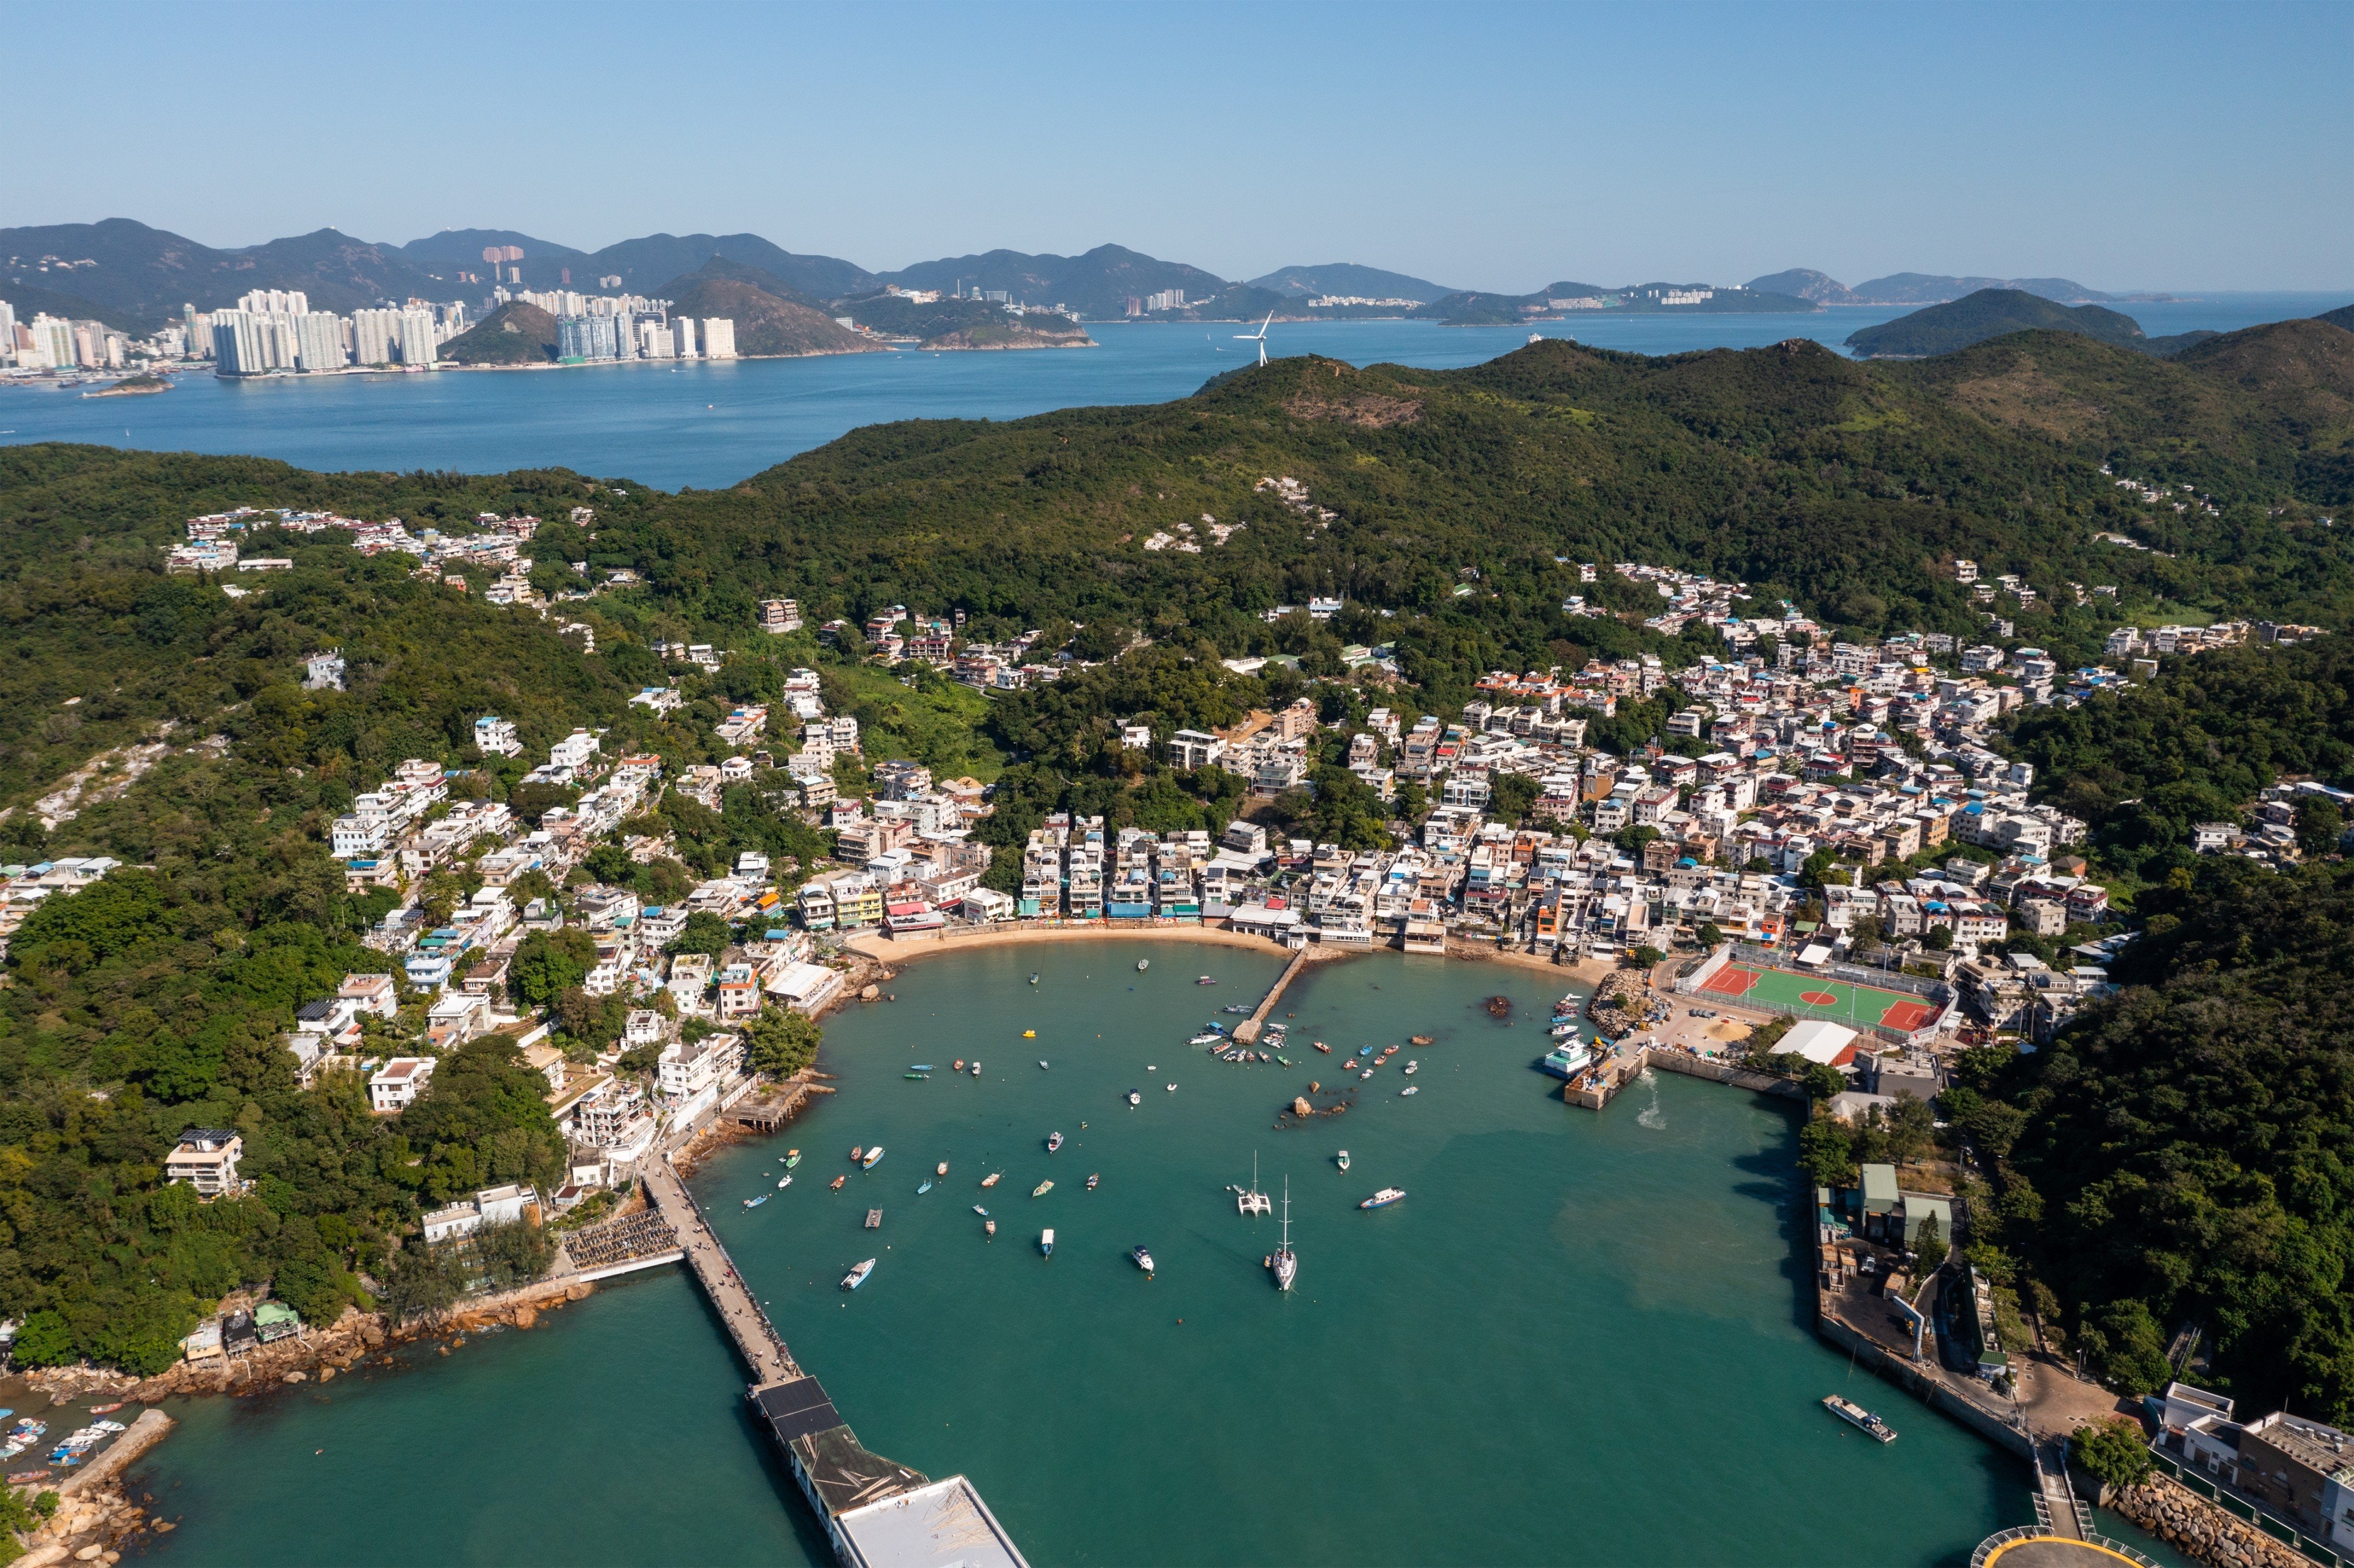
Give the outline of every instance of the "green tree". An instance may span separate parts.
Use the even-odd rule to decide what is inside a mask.
[[[1810,1099],[1818,1102],[1826,1101],[1847,1090],[1850,1086],[1846,1077],[1836,1068],[1825,1063],[1808,1062],[1799,1080]]]
[[[1524,775],[1505,773],[1491,776],[1490,812],[1493,818],[1516,826],[1524,821],[1539,791],[1537,780]]]
[[[732,941],[732,933],[727,923],[717,915],[707,911],[698,910],[689,914],[678,936],[665,949],[672,954],[693,953],[718,958]]]
[[[2309,858],[2335,853],[2345,832],[2344,816],[2338,804],[2328,797],[2317,794],[2307,794],[2299,798],[2296,809],[2294,830],[2299,853]]]
[[[755,1070],[781,1079],[799,1072],[813,1063],[823,1034],[820,1025],[807,1015],[783,1009],[766,1010],[751,1022],[747,1034],[748,1059]]]
[[[567,927],[556,931],[533,931],[518,947],[509,969],[509,983],[516,997],[531,1009],[542,1009],[554,1004],[566,991],[579,987],[597,960],[594,940],[577,927]]]
[[[1860,1177],[1851,1137],[1841,1122],[1819,1114],[1807,1123],[1800,1132],[1798,1163],[1816,1185],[1829,1187],[1851,1187]]]
[[[2145,1304],[2137,1298],[2111,1302],[2094,1314],[2077,1335],[2105,1384],[2132,1396],[2161,1388],[2171,1377],[2171,1370],[2166,1359],[2164,1332]]]
[[[2154,1471],[2154,1464],[2140,1425],[2124,1417],[2110,1417],[2081,1425],[2071,1436],[2070,1457],[2072,1462],[2111,1488],[2126,1489],[2145,1483]]]
[[[1914,1235],[1913,1248],[1923,1274],[1931,1273],[1940,1267],[1947,1255],[1949,1248],[1942,1225],[1934,1213],[1923,1219]]]

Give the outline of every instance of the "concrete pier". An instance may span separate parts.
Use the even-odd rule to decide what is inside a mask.
[[[1310,952],[1304,949],[1293,958],[1253,1014],[1231,1033],[1236,1044],[1248,1044],[1255,1043],[1262,1031],[1265,1022],[1289,984],[1310,961]]]
[[[921,1472],[864,1450],[818,1381],[798,1364],[666,1157],[647,1162],[641,1172],[649,1197],[675,1232],[683,1253],[752,1375],[745,1397],[780,1448],[799,1485],[824,1525],[840,1561],[852,1568],[931,1568],[952,1561],[977,1568],[1028,1568],[1018,1550],[965,1477],[935,1482]]]

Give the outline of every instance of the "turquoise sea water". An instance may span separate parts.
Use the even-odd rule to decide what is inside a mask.
[[[667,366],[643,364],[513,373],[477,372],[223,382],[205,373],[180,376],[175,392],[143,398],[86,399],[67,389],[0,387],[0,443],[53,440],[276,457],[310,468],[492,471],[552,464],[666,488],[725,486],[863,425],[910,418],[1018,418],[1065,407],[1161,401],[1189,395],[1211,376],[1249,362],[1256,347],[1235,341],[1234,324],[1112,323],[1089,326],[1099,345],[1092,350],[929,354],[912,352]],[[1854,330],[1907,313],[1897,308],[1856,308],[1795,315],[1630,316],[1546,323],[1537,330],[1607,348],[1657,355],[1718,347],[1752,347],[1804,335],[1838,346]],[[1278,323],[1268,331],[1269,352],[1442,368],[1481,363],[1523,344],[1525,328],[1447,328],[1418,321]],[[2126,306],[2156,336],[2202,327],[2222,331],[2343,305],[2349,295],[2224,294],[2193,302]]]
[[[1958,1563],[1986,1533],[2032,1517],[2023,1469],[1839,1357],[1808,1331],[1791,1114],[1742,1092],[1663,1075],[1598,1116],[1568,1107],[1530,1065],[1555,987],[1532,971],[1381,954],[1310,970],[1287,997],[1298,1067],[1224,1065],[1178,1043],[1225,1002],[1256,1001],[1281,959],[1234,948],[1113,943],[963,953],[914,964],[893,985],[898,998],[832,1020],[826,1052],[841,1089],[775,1141],[738,1146],[707,1165],[695,1184],[745,1274],[869,1447],[936,1474],[969,1473],[1034,1563]],[[740,1415],[741,1373],[686,1277],[663,1270],[453,1352],[251,1402],[196,1401],[138,1477],[182,1527],[150,1552],[188,1563],[792,1563],[823,1558],[801,1503]],[[1287,1133],[1273,1117],[1311,1077],[1333,1086],[1341,1053],[1432,1034],[1358,1087],[1352,1110]],[[1281,1297],[1261,1266],[1278,1222],[1239,1217],[1225,1184],[1248,1181],[1255,1150],[1266,1190],[1289,1188],[1299,1287]],[[1815,1402],[1840,1389],[1884,1413],[1903,1436],[1883,1448],[1834,1422]],[[884,1162],[830,1192],[853,1145],[882,1141]],[[838,1277],[866,1255],[881,1260],[864,1288],[845,1298]],[[773,1188],[787,1143],[806,1153],[790,1190]],[[1410,1196],[1379,1213],[1353,1205],[1384,1184]],[[1510,1026],[1478,1007],[1490,991],[1513,999]],[[1140,1241],[1159,1265],[1149,1280],[1126,1257]],[[944,1071],[958,1055],[985,1064],[979,1079]],[[940,1159],[951,1171],[929,1195],[916,1189]],[[1044,1224],[1058,1230],[1051,1262],[1034,1245]],[[1001,1221],[988,1243],[975,1202]]]

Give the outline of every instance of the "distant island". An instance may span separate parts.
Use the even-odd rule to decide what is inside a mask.
[[[2020,331],[2049,330],[2080,334],[2108,344],[2161,355],[2170,355],[2217,334],[2202,331],[2151,340],[2134,318],[2094,303],[2070,307],[2022,290],[1989,288],[1852,333],[1845,342],[1860,357],[1917,358],[1950,353],[1995,337]]]
[[[1001,304],[981,299],[935,296],[924,290],[917,292],[882,292],[836,302],[832,309],[862,329],[885,338],[933,351],[1002,350],[1096,346],[1077,320],[1066,314],[1032,310],[1013,315]]]
[[[1903,272],[1873,279],[1850,288],[1820,270],[1801,268],[1787,270],[1751,280],[1748,289],[1793,294],[1827,306],[1924,305],[1954,302],[1986,290],[2005,290],[2030,293],[2062,305],[2168,301],[2175,297],[2162,294],[2112,295],[2063,278],[1996,279]]]
[[[127,397],[153,395],[174,390],[174,385],[169,379],[141,372],[108,387],[81,394],[85,397]]]
[[[1534,293],[1518,295],[1466,291],[1447,295],[1409,313],[1446,325],[1491,325],[1583,318],[1589,313],[1600,314],[1812,313],[1822,307],[1801,296],[1755,289],[1720,288],[1700,283],[1649,282],[1612,289],[1572,281],[1558,281]]]

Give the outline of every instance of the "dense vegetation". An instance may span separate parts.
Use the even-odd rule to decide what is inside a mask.
[[[1993,1098],[1946,1105],[1977,1118],[1983,1151],[2004,1160],[1976,1258],[2006,1280],[2021,1269],[2045,1288],[2094,1366],[2115,1386],[2135,1393],[2159,1387],[2169,1374],[2164,1352],[2178,1328],[2201,1329],[2213,1351],[2215,1381],[2259,1412],[2283,1404],[2342,1424],[2354,1416],[2354,865],[2331,862],[2277,876],[2213,860],[2164,898],[2168,919],[2126,950],[2113,973],[2127,989],[2041,1052],[2015,1058],[1986,1085]]]
[[[313,1318],[360,1298],[364,1272],[398,1302],[429,1302],[450,1279],[394,1245],[423,1207],[489,1181],[546,1178],[559,1153],[530,1072],[494,1042],[445,1059],[428,1096],[396,1120],[370,1118],[353,1082],[297,1095],[277,1033],[347,969],[387,967],[354,942],[391,895],[349,895],[322,842],[330,818],[410,755],[472,768],[454,787],[534,817],[562,798],[468,750],[479,714],[514,718],[535,755],[577,724],[607,727],[605,750],[658,750],[673,769],[716,758],[711,727],[731,704],[775,699],[790,666],[819,666],[830,707],[858,715],[868,751],[998,781],[991,881],[1003,886],[1026,829],[1057,808],[1161,829],[1223,826],[1246,784],[1214,768],[1182,776],[1116,742],[1115,719],[1144,716],[1161,736],[1310,695],[1329,721],[1375,706],[1451,713],[1480,673],[1654,652],[1679,662],[1722,653],[1713,632],[1646,630],[1657,597],[1584,561],[1651,560],[1748,580],[1761,615],[1787,600],[1842,629],[1982,634],[1981,609],[1950,571],[1958,555],[2046,588],[2018,630],[2067,660],[2094,658],[2118,609],[2074,604],[2067,582],[2118,583],[2124,615],[2247,614],[2347,625],[2354,582],[2345,531],[2318,523],[2328,462],[2347,439],[2332,325],[2221,339],[2206,369],[2039,334],[1914,366],[1857,366],[1808,344],[1651,360],[1550,342],[1461,373],[1284,360],[1161,408],[1071,410],[1009,423],[927,420],[866,429],[723,491],[659,494],[611,475],[309,474],[275,462],[47,446],[0,448],[0,842],[9,859],[107,853],[127,863],[101,887],[48,904],[16,935],[0,998],[0,1311],[26,1321],[25,1356],[156,1365],[206,1300],[261,1279]],[[2153,983],[1999,1084],[1967,1119],[1991,1143],[2016,1133],[2014,1206],[2190,1171],[2214,1204],[2268,1224],[2240,1284],[2166,1227],[2174,1211],[2110,1196],[2108,1245],[2046,1256],[2026,1226],[1999,1239],[2094,1344],[2131,1346],[2186,1313],[2276,1358],[2240,1361],[2247,1388],[2340,1389],[2327,1266],[2344,1239],[2327,1150],[2344,1127],[2338,1020],[2344,885],[2324,876],[2227,889],[2232,923],[2210,929],[2173,832],[2286,770],[2346,776],[2346,656],[2329,645],[2191,660],[2143,694],[2021,724],[2016,743],[2146,881],[2142,909],[2166,921],[2136,978]],[[240,504],[323,509],[462,531],[479,512],[536,514],[534,584],[565,598],[546,620],[414,573],[407,556],[358,557],[344,535],[265,531],[247,543],[295,568],[223,586],[160,570],[188,515]],[[766,595],[796,596],[813,625],[891,606],[964,613],[975,639],[1032,630],[1100,667],[1010,698],[860,663],[854,630],[837,650],[750,630]],[[748,847],[807,863],[824,845],[760,780],[730,788],[716,812],[674,798],[632,829],[672,833],[676,862],[599,850],[591,872],[663,898]],[[1326,737],[1272,822],[1352,845],[1382,842],[1390,823]],[[156,1186],[163,1150],[189,1125],[239,1129],[254,1192],[211,1205]],[[516,976],[575,1044],[610,1040],[613,1010],[578,991],[578,944],[543,942]],[[2096,471],[2122,451],[2169,454],[2217,498],[2218,513],[2153,511]],[[2064,429],[1985,389],[1990,376],[2030,376],[2054,399],[2105,410]],[[2219,1036],[2240,1054],[2228,1106],[2180,1088]],[[1204,513],[1244,528],[1194,555],[1141,546]],[[661,665],[653,641],[710,641],[734,652],[716,674]],[[1593,727],[1605,746],[1639,746],[1666,718],[1654,703]],[[303,690],[305,656],[340,647],[347,690]],[[804,1061],[812,1042],[781,1027],[754,1043],[764,1062]],[[1386,645],[1407,686],[1343,660],[1349,644]],[[1330,621],[1261,612],[1328,593],[1349,601]],[[684,702],[659,719],[627,695],[667,680]],[[2170,555],[2091,544],[2094,530],[2131,531]],[[1244,653],[1278,658],[1251,677],[1222,667]],[[1282,475],[1306,486],[1306,511],[1266,482]],[[472,891],[448,877],[423,890],[435,902]],[[1563,614],[1573,592],[1606,613]]]
[[[556,360],[559,351],[557,318],[536,306],[517,300],[501,306],[472,327],[440,345],[438,355],[442,361],[461,366],[505,366],[544,364]]]

